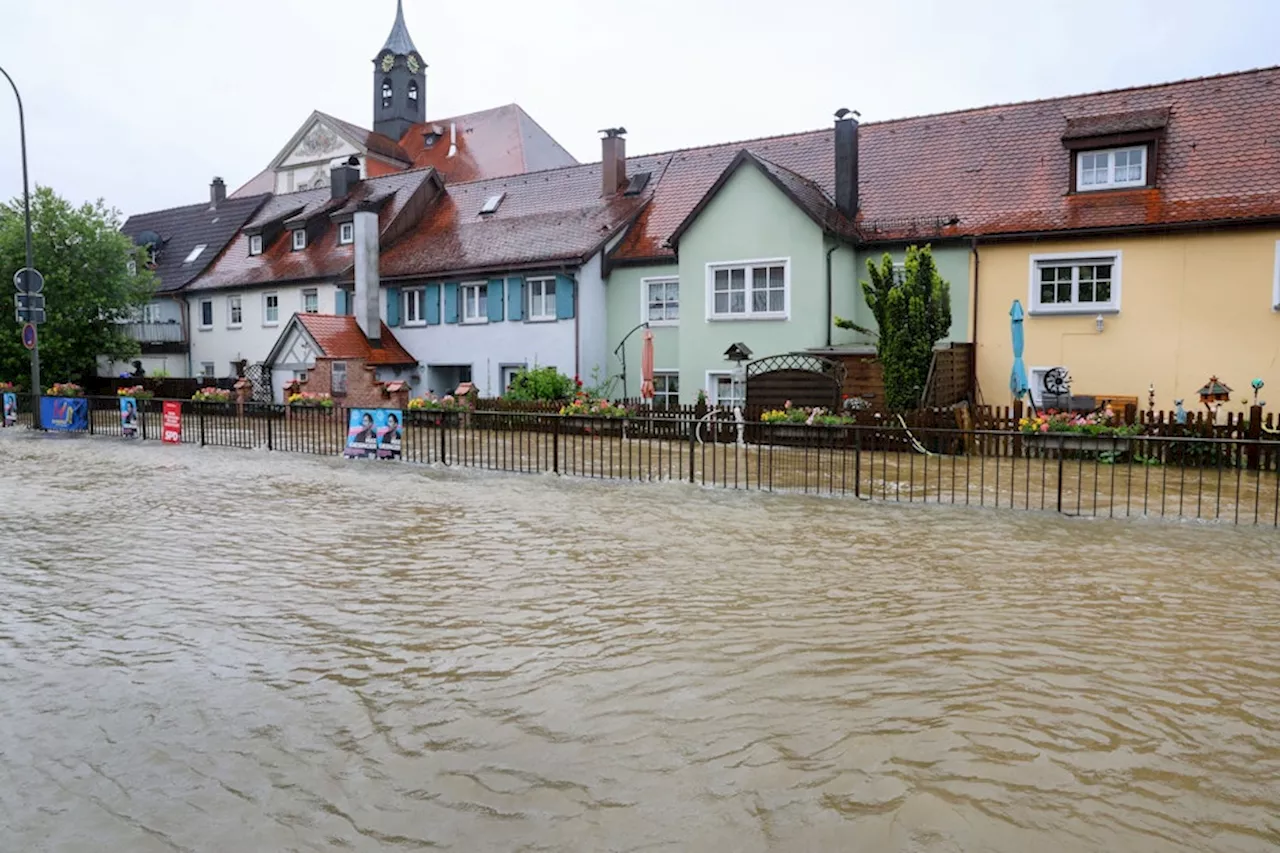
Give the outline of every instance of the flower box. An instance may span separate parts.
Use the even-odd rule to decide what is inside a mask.
[[[68,383],[56,383],[46,392],[46,396],[53,397],[80,397],[84,396],[84,389],[76,383],[66,382]]]
[[[140,385],[127,387],[119,387],[117,390],[117,396],[122,397],[132,397],[138,400],[149,400],[154,397],[154,393]]]
[[[1052,450],[1119,453],[1130,451],[1133,437],[1129,435],[1092,434],[1064,432],[1049,432],[1028,435],[1024,434],[1024,446],[1041,449]]]

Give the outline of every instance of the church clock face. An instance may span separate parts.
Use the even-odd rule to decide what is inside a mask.
[[[383,58],[381,62],[381,67],[384,73],[392,70],[395,62],[395,58],[392,54],[388,53]]]
[[[419,59],[416,54],[411,54],[408,56],[407,63],[408,67],[411,73],[416,74],[421,70],[421,64]]]

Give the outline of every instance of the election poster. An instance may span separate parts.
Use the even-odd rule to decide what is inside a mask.
[[[18,416],[17,405],[17,398],[16,393],[6,391],[3,395],[3,418],[2,423],[4,427],[10,427],[16,425]]]
[[[349,415],[348,437],[343,455],[348,458],[401,459],[402,411],[389,409],[351,409]]]
[[[89,427],[88,420],[88,401],[83,398],[55,397],[41,397],[41,422],[46,429],[54,431],[87,431]]]
[[[126,438],[135,438],[138,434],[139,416],[137,402],[134,397],[119,397],[122,436]]]
[[[162,415],[162,442],[178,444],[182,442],[182,414],[180,401],[164,401]]]

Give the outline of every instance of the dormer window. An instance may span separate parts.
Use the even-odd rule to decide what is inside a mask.
[[[253,235],[249,237],[249,256],[261,255],[263,250],[263,239],[261,235]]]
[[[1077,192],[1145,186],[1147,182],[1147,145],[1077,152]]]
[[[345,222],[340,224],[339,229],[339,245],[348,245],[354,243],[354,224],[351,222]]]
[[[292,232],[292,250],[297,251],[305,249],[307,244],[306,233],[305,229],[297,229]]]

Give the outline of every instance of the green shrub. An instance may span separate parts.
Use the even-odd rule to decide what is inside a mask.
[[[573,397],[579,385],[574,380],[562,374],[553,367],[539,367],[521,369],[512,380],[504,395],[508,399],[519,401],[532,401],[541,400],[552,401],[567,400]]]

